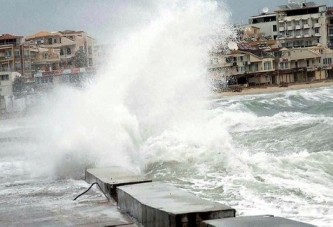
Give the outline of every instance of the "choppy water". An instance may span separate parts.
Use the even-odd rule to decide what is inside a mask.
[[[205,124],[186,124],[179,128],[174,128],[140,142],[140,159],[144,159],[144,172],[158,180],[169,182],[192,192],[203,198],[222,202],[236,208],[239,215],[264,214],[272,214],[314,224],[320,226],[330,226],[333,222],[333,102],[333,88],[292,91],[274,94],[226,98],[208,101],[208,107],[205,111]],[[42,162],[45,158],[35,156],[47,154],[39,151],[41,145],[45,146],[45,141],[36,133],[35,118],[26,118],[3,120],[0,125],[0,170],[2,174],[0,181],[1,198],[23,191],[25,197],[36,199],[41,191],[51,195],[43,198],[51,208],[60,204],[52,201],[52,194],[64,194],[70,192],[67,199],[82,189],[84,184],[79,181],[65,180],[64,176],[78,178],[89,161],[83,157],[70,153],[61,158],[61,166],[52,177],[40,178],[44,173],[37,170],[44,168]],[[50,175],[49,169],[45,169],[45,174]],[[56,157],[51,152],[50,157]]]
[[[323,88],[321,89],[290,91],[284,93],[228,98],[213,101],[209,113],[211,119],[226,129],[231,138],[220,138],[227,143],[228,150],[213,147],[200,156],[184,161],[157,162],[150,166],[151,174],[157,178],[162,178],[198,194],[202,197],[223,202],[235,207],[240,215],[253,214],[272,214],[307,222],[320,226],[331,226],[333,222],[333,117],[333,88]],[[184,145],[181,149],[189,149]]]

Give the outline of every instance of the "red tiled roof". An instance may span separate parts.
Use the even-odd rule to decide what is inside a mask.
[[[23,36],[16,36],[9,34],[3,34],[0,36],[0,40],[12,39],[23,38]]]
[[[60,34],[56,32],[41,31],[31,36],[27,36],[26,39],[27,40],[35,39],[39,38],[48,37],[56,36],[60,36]]]

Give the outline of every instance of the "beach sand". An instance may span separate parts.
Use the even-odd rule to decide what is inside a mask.
[[[269,86],[265,87],[244,88],[241,92],[225,92],[217,93],[213,94],[214,98],[219,98],[231,96],[251,95],[260,94],[273,93],[286,91],[293,90],[305,89],[312,88],[316,88],[333,86],[333,80],[327,80],[325,81],[316,82],[293,84],[289,84],[288,87]]]

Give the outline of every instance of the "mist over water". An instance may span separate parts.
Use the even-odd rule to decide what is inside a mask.
[[[222,44],[235,34],[231,30],[228,10],[219,3],[199,0],[195,1],[163,1],[158,4],[152,20],[139,26],[120,40],[112,50],[106,67],[100,70],[94,83],[90,84],[84,89],[65,87],[58,88],[43,98],[44,102],[35,109],[33,113],[23,118],[1,121],[0,130],[0,170],[5,174],[0,180],[28,178],[48,177],[52,179],[81,178],[86,167],[118,165],[150,176],[157,180],[167,181],[207,199],[218,201],[236,208],[240,215],[274,214],[327,227],[333,222],[333,165],[333,88],[294,91],[272,94],[217,99],[211,100],[207,70],[208,51],[218,43]]]

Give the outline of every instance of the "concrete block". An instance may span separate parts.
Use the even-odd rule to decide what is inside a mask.
[[[313,227],[313,225],[308,224],[284,218],[279,217],[275,217],[272,215],[266,215],[264,216],[246,216],[234,218],[230,218],[211,220],[206,221],[202,222],[201,227],[251,227],[255,226],[262,227],[287,227],[285,226],[292,227]]]
[[[220,218],[235,217],[235,209],[219,203],[201,199],[193,194],[172,186],[172,185],[159,182],[153,182],[151,183],[147,183],[123,186],[117,187],[118,201],[118,205],[120,209],[133,217],[145,227],[168,227],[183,226],[181,227],[192,226],[200,226],[201,220],[215,219]]]
[[[86,182],[91,183],[97,182],[105,194],[117,201],[117,192],[116,188],[120,186],[132,184],[151,182],[152,180],[148,179],[141,175],[136,174],[126,169],[116,166],[111,167],[103,168],[98,168],[86,169],[85,174],[85,178]]]

